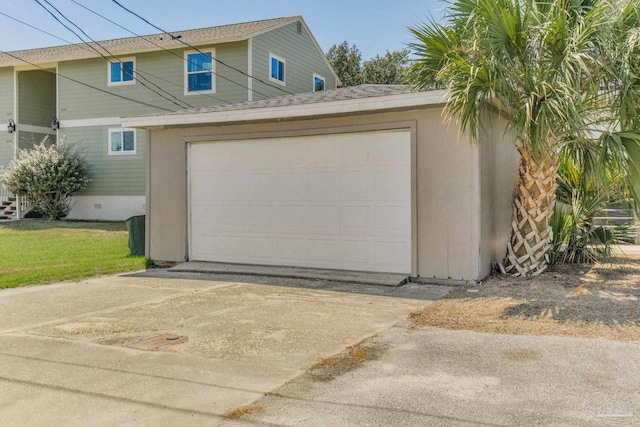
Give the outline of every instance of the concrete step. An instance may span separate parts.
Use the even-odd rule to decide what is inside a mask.
[[[405,284],[409,279],[409,275],[405,274],[350,271],[310,268],[278,266],[239,264],[212,262],[189,261],[170,268],[169,271],[180,272],[217,274],[242,274],[306,279],[331,281],[336,282],[365,284],[396,287]]]

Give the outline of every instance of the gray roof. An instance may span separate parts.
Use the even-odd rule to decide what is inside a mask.
[[[254,101],[248,101],[239,103],[195,108],[180,110],[175,112],[154,114],[165,116],[200,113],[211,113],[238,110],[246,110],[312,104],[337,101],[352,100],[404,94],[418,91],[409,86],[403,85],[384,85],[364,84],[356,86],[335,89],[318,92],[310,92],[266,99]]]
[[[140,37],[131,37],[97,42],[115,56],[130,54],[139,52],[181,48],[185,47],[185,43],[194,46],[241,40],[251,37],[269,29],[302,19],[300,16],[294,16],[220,26],[182,31],[172,31],[171,35],[180,36],[179,40],[173,38],[166,33],[156,34]],[[17,57],[33,63],[43,63],[79,59],[101,57],[96,52],[83,43],[77,44],[8,52]],[[0,67],[7,66],[25,65],[25,62],[4,54],[0,54]],[[101,51],[100,47],[93,43],[88,43]]]
[[[188,126],[206,124],[266,121],[354,114],[406,109],[429,108],[445,105],[448,95],[447,90],[417,90],[409,86],[399,85],[360,85],[358,86],[315,92],[288,95],[276,98],[230,104],[188,109],[172,112],[121,118],[122,127],[145,128],[163,126]]]

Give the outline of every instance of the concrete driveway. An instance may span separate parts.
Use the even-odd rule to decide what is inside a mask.
[[[309,366],[401,321],[410,312],[443,295],[448,289],[443,287],[409,284],[399,288],[372,287],[313,281],[259,277],[176,274],[161,270],[137,275],[98,278],[85,281],[0,291],[0,418],[2,426],[99,426],[220,425],[225,423],[224,414],[251,403],[304,373]]]
[[[241,423],[228,422],[227,426],[290,426],[301,427],[330,426],[495,427],[530,427],[534,426],[577,427],[640,426],[640,343],[547,336],[516,336],[436,329],[414,329],[400,324],[384,331],[363,345],[368,352],[379,350],[377,357],[348,372],[329,380],[310,371],[254,403],[255,410],[242,417]]]

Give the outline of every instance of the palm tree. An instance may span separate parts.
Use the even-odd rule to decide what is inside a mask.
[[[640,83],[640,46],[636,46],[639,37],[640,6],[637,0],[455,0],[450,4],[445,24],[432,22],[410,29],[417,40],[411,45],[417,58],[410,70],[409,81],[419,89],[441,87],[448,88],[447,111],[449,118],[458,120],[461,131],[466,132],[476,141],[486,110],[493,110],[507,117],[521,158],[514,201],[512,231],[505,259],[501,266],[504,272],[524,276],[540,274],[547,268],[553,233],[549,224],[556,198],[558,159],[561,152],[572,153],[588,179],[604,178],[608,169],[623,170],[634,197],[640,194]]]

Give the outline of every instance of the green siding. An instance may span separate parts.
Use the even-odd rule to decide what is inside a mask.
[[[80,146],[84,155],[90,166],[89,173],[92,181],[87,188],[77,195],[118,195],[122,196],[137,195],[144,195],[146,188],[146,163],[147,149],[146,132],[142,130],[136,130],[136,154],[126,155],[109,155],[109,126],[103,126],[64,129],[64,138],[67,144],[76,144]]]
[[[240,102],[247,99],[247,77],[236,71],[219,63],[215,63],[215,72],[221,76],[215,76],[216,93],[207,94],[186,95],[184,90],[185,68],[184,53],[192,50],[190,48],[171,51],[180,57],[165,51],[155,52],[126,56],[126,58],[134,57],[136,62],[136,71],[141,72],[136,84],[108,86],[108,63],[104,58],[85,60],[59,62],[59,70],[61,74],[113,93],[171,110],[178,110],[182,108],[144,87],[143,83],[159,91],[152,84],[144,80],[142,76],[177,98],[195,107],[214,105],[230,102]],[[162,112],[162,110],[115,97],[76,83],[61,77],[59,81],[60,89],[59,94],[60,120],[129,116]],[[215,57],[221,61],[246,73],[248,60],[247,41],[210,46],[199,46],[200,51],[215,48]]]
[[[56,78],[55,74],[44,71],[37,70],[33,71],[24,71],[18,73],[18,113],[19,125],[23,124],[49,127],[53,117],[56,115]]]
[[[50,142],[55,140],[55,135],[52,135],[41,133],[17,130],[18,149],[29,149],[43,141],[44,137],[49,137]]]
[[[7,132],[7,126],[9,119],[15,119],[14,108],[14,79],[13,68],[0,68],[0,168],[8,165],[14,156],[14,135]]]
[[[90,173],[93,181],[80,195],[144,195],[146,188],[146,137],[144,131],[137,131],[136,155],[108,155],[108,126],[87,127],[60,129],[68,143],[77,143],[85,146],[85,155],[91,167]],[[142,75],[173,95],[195,107],[221,104],[220,98],[226,102],[239,102],[247,99],[246,76],[216,62],[215,70],[220,76],[215,76],[216,92],[211,94],[184,95],[185,62],[170,53],[163,51],[135,55],[136,70],[152,73]],[[77,84],[60,77],[59,107],[61,120],[83,119],[126,116],[156,113],[160,110],[117,98]],[[177,106],[146,89],[139,81],[132,85],[108,86],[108,71],[106,59],[60,62],[58,71],[64,75],[117,94],[177,111]],[[215,48],[216,59],[247,72],[247,41],[216,46],[198,48],[203,51],[211,47]],[[173,51],[182,58],[190,49]],[[236,80],[241,85],[231,83]]]
[[[286,94],[274,87],[281,87],[289,92],[300,93],[313,91],[313,73],[325,77],[325,85],[326,89],[336,88],[336,80],[331,70],[324,59],[324,53],[318,50],[311,37],[303,25],[300,35],[297,30],[298,24],[294,22],[278,29],[266,33],[253,38],[253,76],[269,83],[269,53],[285,59],[286,85],[283,86],[275,82],[270,82],[270,86],[254,80],[253,85],[254,90],[269,97],[280,96]],[[254,100],[265,98],[254,92]]]

